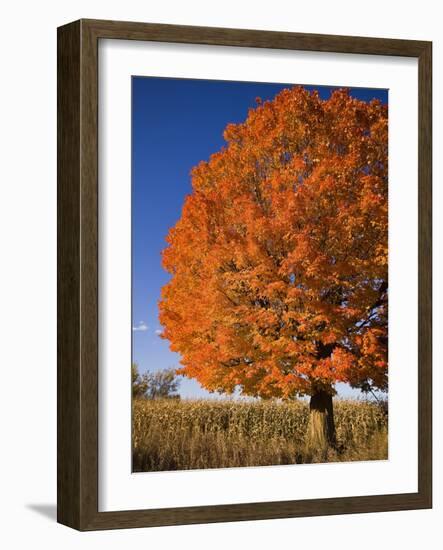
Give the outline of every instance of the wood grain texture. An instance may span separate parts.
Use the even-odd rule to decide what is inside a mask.
[[[76,22],[58,31],[58,85],[57,125],[58,135],[57,168],[58,189],[57,204],[57,249],[58,259],[57,282],[57,323],[58,327],[57,354],[57,406],[58,410],[57,435],[57,513],[59,522],[74,526],[79,526],[79,512],[81,504],[80,483],[80,410],[83,404],[80,395],[80,232],[80,92],[80,23]]]
[[[432,336],[432,221],[431,217],[432,105],[431,89],[432,51],[430,42],[230,29],[223,29],[109,21],[81,20],[58,28],[58,522],[80,530],[89,530],[249,520],[428,508],[432,506],[432,373],[431,368]],[[417,493],[324,499],[110,512],[98,512],[98,199],[98,41],[102,38],[312,51],[417,57],[419,61],[419,325],[419,408],[418,412],[419,430],[419,485]]]
[[[425,496],[430,507],[432,507],[432,43],[427,43],[419,58],[419,69],[418,84],[419,88],[418,171],[418,220],[419,228],[418,245],[418,263],[419,267],[418,280],[418,385],[418,429],[419,437],[418,446],[419,492]]]
[[[298,50],[317,52],[326,52],[417,57],[421,54],[426,42],[406,40],[312,34],[224,28],[185,26],[114,21],[81,20],[95,36],[102,38],[113,38],[118,39],[183,43],[277,49]]]

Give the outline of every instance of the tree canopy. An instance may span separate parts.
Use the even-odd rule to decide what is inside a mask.
[[[324,391],[334,393],[335,382],[346,382],[365,391],[387,388],[388,250],[388,124],[387,107],[378,101],[364,102],[351,97],[347,90],[335,90],[326,101],[302,87],[282,90],[272,101],[258,102],[256,108],[250,110],[244,123],[227,125],[224,135],[227,145],[192,170],[192,193],[186,198],[179,221],[169,232],[162,264],[172,277],[163,288],[160,304],[160,319],[172,351],[180,352],[182,367],[178,373],[198,380],[209,391],[232,392],[237,387],[246,395],[288,398]]]

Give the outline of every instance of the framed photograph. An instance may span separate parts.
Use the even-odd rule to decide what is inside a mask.
[[[90,530],[432,508],[432,386],[431,361],[432,51],[431,42],[89,20],[80,20],[58,28],[58,522],[80,530]]]

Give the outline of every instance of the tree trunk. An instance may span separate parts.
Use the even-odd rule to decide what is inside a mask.
[[[329,447],[334,447],[336,442],[335,437],[335,428],[333,410],[333,404],[332,395],[322,389],[311,396],[310,403],[310,412],[307,435],[307,447],[310,454],[319,455],[319,458],[325,458]]]

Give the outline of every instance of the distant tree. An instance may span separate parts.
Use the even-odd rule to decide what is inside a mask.
[[[180,382],[177,377],[175,369],[165,369],[154,372],[147,372],[141,375],[139,372],[137,363],[132,363],[132,392],[133,398],[145,398],[147,399],[172,398],[176,399],[180,397],[177,392]]]
[[[146,391],[147,393],[149,383],[147,374],[140,375],[138,369],[138,365],[135,363],[133,363],[131,368],[132,382],[132,394],[133,398],[140,398],[145,397]]]
[[[147,374],[148,386],[146,396],[148,399],[169,398],[180,398],[177,392],[180,382],[177,378],[175,369],[171,368],[161,370]]]

